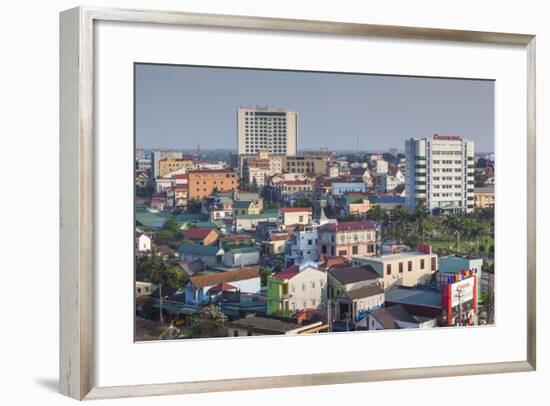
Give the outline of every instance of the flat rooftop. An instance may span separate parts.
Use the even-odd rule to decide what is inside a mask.
[[[428,307],[441,308],[442,296],[441,292],[435,290],[429,289],[410,288],[398,287],[388,290],[385,294],[385,301],[390,302],[404,304],[425,306]]]

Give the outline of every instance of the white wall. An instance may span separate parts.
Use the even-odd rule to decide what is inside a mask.
[[[33,199],[19,200],[16,216],[7,199],[0,199],[0,207],[4,214],[4,230],[10,230],[1,269],[19,269],[28,249],[26,243],[30,223],[46,235],[40,244],[32,246],[42,260],[39,267],[28,268],[25,277],[26,296],[34,300],[22,300],[19,289],[6,289],[1,298],[6,310],[18,303],[18,311],[3,311],[3,331],[0,352],[4,385],[0,397],[4,404],[74,405],[74,401],[58,396],[56,387],[58,364],[58,129],[58,12],[82,3],[98,6],[177,9],[189,11],[404,25],[533,33],[537,34],[538,107],[538,134],[549,134],[550,44],[550,28],[547,23],[548,12],[543,7],[546,2],[531,0],[509,2],[492,0],[459,2],[391,0],[380,2],[358,2],[351,0],[316,2],[281,0],[274,2],[259,2],[251,0],[216,1],[212,0],[102,0],[55,0],[49,2],[30,0],[23,2],[4,2],[2,11],[5,18],[0,26],[2,42],[2,63],[0,67],[0,85],[5,114],[0,121],[0,150],[5,151],[0,162],[2,173],[12,173],[18,158],[16,151],[24,151],[25,157],[42,163],[40,171],[44,181],[32,186],[40,197],[40,216],[35,216],[37,206]],[[536,373],[483,376],[253,391],[94,402],[94,405],[179,405],[183,402],[198,404],[308,404],[331,405],[341,403],[342,399],[361,399],[367,397],[374,402],[387,402],[387,393],[391,392],[393,404],[439,405],[444,398],[446,405],[464,405],[462,396],[449,396],[449,387],[467,387],[468,398],[480,404],[546,404],[544,388],[550,378],[548,340],[549,313],[550,297],[539,295],[539,369]],[[550,243],[548,210],[539,212],[539,271],[549,267],[549,252],[541,250]],[[539,182],[539,207],[547,205],[550,191]],[[538,152],[550,149],[548,137],[539,136]],[[35,167],[19,168],[18,174],[29,179],[35,171]],[[550,171],[550,160],[539,160],[539,174]],[[544,272],[539,272],[538,282],[539,290],[550,282]],[[22,194],[24,185],[16,185],[10,194]],[[418,399],[410,393],[431,393]]]

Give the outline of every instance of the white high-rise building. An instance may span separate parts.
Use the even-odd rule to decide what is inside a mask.
[[[414,208],[418,201],[423,199],[427,208],[432,212],[436,211],[453,212],[472,212],[474,207],[474,142],[463,139],[457,136],[446,136],[435,134],[431,140],[427,138],[406,140],[405,144],[406,166],[406,203],[408,207]]]
[[[283,109],[267,108],[239,108],[237,113],[238,141],[238,154],[243,155],[252,155],[256,154],[261,150],[266,150],[271,155],[276,155],[295,156],[297,152],[297,113]]]

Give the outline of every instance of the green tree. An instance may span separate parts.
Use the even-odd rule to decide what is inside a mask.
[[[136,271],[136,279],[151,282],[158,286],[159,296],[159,319],[162,323],[164,321],[163,312],[163,299],[162,288],[166,285],[173,287],[182,287],[184,279],[183,272],[174,266],[170,266],[167,260],[156,248],[152,248],[151,253],[147,256],[143,257],[138,261],[138,265]]]
[[[271,275],[271,272],[266,267],[262,266],[258,269],[261,279],[261,285],[264,286],[267,284],[267,277]]]
[[[367,219],[375,221],[380,221],[384,220],[386,216],[386,212],[378,205],[372,206],[366,215]]]
[[[312,207],[313,205],[312,201],[310,198],[304,197],[302,197],[296,201],[296,207]]]
[[[162,229],[165,230],[172,231],[174,234],[179,235],[181,229],[181,225],[180,224],[175,218],[171,217],[164,222]]]
[[[192,318],[186,334],[187,338],[200,338],[221,337],[226,336],[227,332],[226,331],[225,324],[227,318],[217,305],[211,305],[204,307],[195,314]]]
[[[177,243],[179,236],[178,234],[171,230],[163,229],[158,232],[155,237],[155,244],[160,245],[167,245],[175,249],[177,248]]]

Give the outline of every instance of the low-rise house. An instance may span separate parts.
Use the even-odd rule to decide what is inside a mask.
[[[311,223],[312,217],[312,209],[308,207],[304,208],[298,207],[286,207],[284,208],[280,208],[278,212],[278,222],[282,228],[292,225],[306,225]]]
[[[151,236],[146,233],[143,233],[140,232],[136,233],[136,252],[145,253],[151,251]]]
[[[242,215],[259,214],[261,210],[259,205],[254,203],[254,201],[250,200],[235,200],[233,203],[233,217],[236,218]]]
[[[188,189],[187,185],[178,185],[174,187],[174,193],[175,205],[176,207],[185,208],[187,205],[187,200]]]
[[[258,225],[260,223],[264,222],[275,223],[277,222],[278,214],[277,210],[266,210],[259,214],[255,214],[241,215],[235,219],[235,231],[239,233],[243,231],[254,231]]]
[[[309,264],[301,268],[296,264],[276,274],[269,276],[267,280],[268,294],[267,292],[268,301],[267,314],[288,315],[300,310],[307,308],[318,309],[324,309],[326,304],[326,295],[327,273]]]
[[[367,214],[371,207],[371,203],[367,194],[363,193],[350,193],[345,196],[345,208],[346,214],[351,215],[362,215]]]
[[[215,244],[219,241],[220,234],[218,230],[213,228],[200,228],[192,227],[187,230],[184,235],[185,240],[191,241],[197,245],[210,246]]]
[[[353,221],[349,222],[342,222],[326,224],[318,228],[318,241],[320,254],[328,256],[343,256],[347,258],[351,258],[357,256],[372,256],[376,254],[376,247],[378,239],[378,234],[375,224],[369,221]]]
[[[147,187],[151,181],[147,171],[141,170],[137,170],[135,174],[135,186],[143,188],[143,187]]]
[[[153,289],[153,284],[150,282],[136,281],[135,284],[135,295],[136,297],[144,295],[149,295],[152,293]]]
[[[242,248],[234,248],[230,250],[225,252],[224,257],[224,265],[228,267],[245,267],[251,265],[255,265],[259,263],[260,258],[260,254],[258,249],[254,247],[244,247]]]
[[[372,330],[398,329],[411,328],[429,328],[438,326],[434,318],[428,318],[411,315],[403,305],[394,305],[372,312],[368,317],[367,322],[368,326],[362,326]]]
[[[490,208],[494,208],[495,202],[494,185],[489,185],[487,186],[474,188],[474,207],[480,209]]]
[[[155,212],[159,212],[164,210],[165,206],[165,199],[159,198],[153,198],[150,203],[149,207],[150,211]]]
[[[395,285],[401,286],[412,287],[419,285],[425,285],[431,282],[433,276],[437,270],[437,254],[431,252],[431,246],[427,245],[420,245],[418,251],[407,252],[377,256],[363,257],[354,257],[352,262],[355,266],[370,265],[383,279],[383,288],[387,289]]]
[[[383,289],[377,285],[370,285],[349,290],[342,293],[334,299],[334,316],[336,321],[344,321],[352,323],[357,323],[366,317],[372,312],[380,309],[384,307],[385,298]]]
[[[231,286],[231,290],[246,293],[259,294],[261,287],[260,276],[257,268],[242,268],[239,269],[202,275],[192,276],[188,279],[184,286],[185,292],[185,301],[186,305],[195,307],[210,303],[215,296],[219,295],[220,291],[229,284]]]
[[[246,317],[227,323],[228,335],[231,337],[245,336],[266,335],[298,334],[315,333],[326,330],[326,325],[321,321],[305,321],[299,322],[297,319],[289,318],[262,316],[254,314],[249,314]]]
[[[212,267],[222,264],[224,255],[224,250],[214,245],[210,246],[197,245],[191,244],[182,244],[179,250],[179,259],[185,261],[189,262],[199,260],[205,264]]]
[[[286,249],[286,245],[290,238],[289,234],[286,232],[272,232],[267,239],[268,240],[263,241],[263,252],[268,255],[280,255],[285,253]]]
[[[385,307],[401,304],[411,314],[431,319],[437,319],[438,325],[441,325],[441,321],[443,317],[442,292],[435,290],[437,289],[421,288],[394,287],[385,292]]]
[[[402,183],[394,176],[388,173],[379,175],[378,174],[377,179],[378,193],[386,193],[393,192],[396,187]]]
[[[312,185],[310,182],[303,180],[284,180],[279,183],[275,185],[277,195],[281,200],[285,201],[289,201],[293,195],[299,195],[303,197],[312,197]]]
[[[362,181],[367,187],[371,187],[373,186],[373,182],[372,177],[368,168],[366,167],[354,167],[356,168],[351,168],[350,175],[355,178]]]
[[[334,299],[349,291],[374,286],[381,286],[381,277],[371,266],[351,266],[347,264],[343,265],[336,265],[329,269],[328,274],[328,296],[330,299]]]

